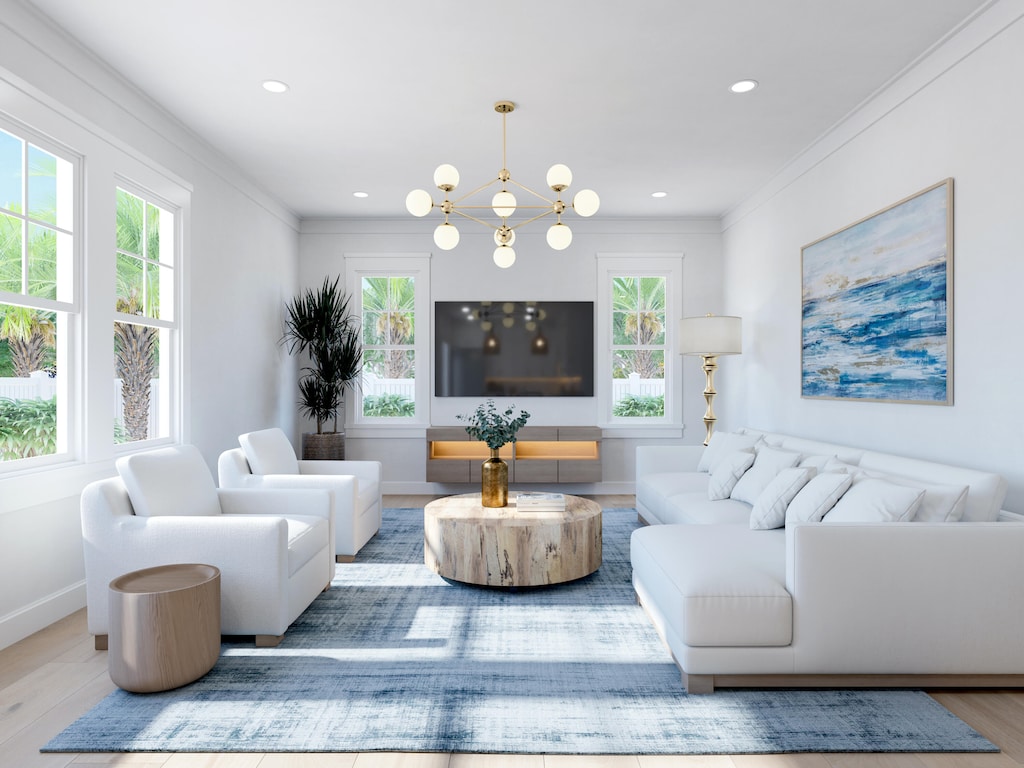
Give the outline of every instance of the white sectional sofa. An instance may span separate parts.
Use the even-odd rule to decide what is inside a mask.
[[[716,435],[710,446],[647,446],[637,448],[637,509],[644,526],[633,533],[631,544],[632,580],[640,601],[673,654],[688,692],[711,692],[716,687],[773,686],[1024,686],[1024,523],[998,521],[1007,483],[995,474],[860,449],[745,429]],[[735,483],[731,490],[720,486],[725,474]],[[818,485],[848,487],[824,493]]]

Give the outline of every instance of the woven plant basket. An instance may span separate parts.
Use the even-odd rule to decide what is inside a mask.
[[[332,433],[303,433],[302,438],[302,459],[307,460],[345,460],[345,433],[341,431]]]

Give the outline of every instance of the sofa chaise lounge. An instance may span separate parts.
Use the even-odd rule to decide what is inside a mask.
[[[641,521],[650,524],[632,533],[633,582],[638,598],[674,656],[688,692],[711,692],[716,687],[777,686],[1024,686],[1024,524],[998,520],[1007,483],[995,474],[843,446],[747,429],[715,435],[710,446],[637,447],[637,508]],[[844,491],[823,494],[820,488],[804,499],[814,477]],[[720,486],[725,475],[733,490]]]

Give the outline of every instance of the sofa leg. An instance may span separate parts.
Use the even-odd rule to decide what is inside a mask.
[[[108,635],[104,634],[100,635],[94,635],[94,646],[95,650],[100,651],[104,651],[108,650]]]
[[[352,563],[356,560],[354,555],[345,555],[338,554],[336,557],[336,563]]]
[[[687,694],[709,694],[714,692],[714,675],[694,675],[681,672],[682,683],[685,689]]]
[[[255,647],[277,647],[283,639],[284,635],[272,636],[274,635],[255,635]]]

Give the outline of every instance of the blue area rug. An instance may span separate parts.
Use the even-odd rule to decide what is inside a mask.
[[[379,535],[361,552],[357,563],[339,565],[333,585],[299,618],[276,649],[258,649],[242,643],[226,643],[215,669],[194,684],[167,693],[137,694],[116,691],[46,745],[42,751],[91,752],[313,752],[428,751],[435,752],[625,754],[718,754],[795,752],[943,752],[998,751],[996,747],[924,693],[916,691],[722,691],[699,697],[684,694],[678,670],[636,600],[630,583],[629,534],[637,527],[635,510],[605,510],[602,566],[595,574],[567,585],[511,591],[466,586],[443,580],[423,566],[422,509],[388,509]]]

